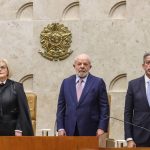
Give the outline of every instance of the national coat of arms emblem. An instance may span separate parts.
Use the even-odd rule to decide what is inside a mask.
[[[53,24],[48,24],[46,28],[45,26],[44,28],[40,35],[40,40],[42,47],[44,50],[44,52],[40,51],[39,52],[42,56],[52,61],[54,60],[55,61],[62,60],[68,57],[73,51],[69,50],[72,40],[71,42],[72,35],[70,31],[69,31],[67,27],[66,28],[63,24],[55,23],[51,23]]]

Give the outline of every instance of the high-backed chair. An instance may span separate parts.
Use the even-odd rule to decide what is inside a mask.
[[[37,95],[34,93],[30,92],[26,92],[26,96],[27,98],[30,111],[31,118],[32,122],[32,124],[34,132],[35,134],[36,128],[36,111],[37,99]]]

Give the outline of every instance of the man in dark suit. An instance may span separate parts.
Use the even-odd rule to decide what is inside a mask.
[[[150,53],[145,53],[145,54],[143,57],[143,68],[145,72],[145,75],[139,78],[133,80],[129,82],[129,84],[126,96],[125,107],[124,118],[126,122],[129,122],[134,124],[136,125],[132,125],[128,123],[125,123],[125,138],[127,141],[127,146],[130,147],[149,147],[150,145],[150,96],[149,98],[150,91],[149,87],[150,75]],[[144,129],[141,128],[146,128]]]
[[[61,136],[67,135],[70,136],[99,136],[106,132],[108,127],[108,123],[109,119],[108,120],[109,112],[109,107],[107,94],[105,84],[102,78],[99,78],[94,76],[89,73],[89,71],[91,68],[91,61],[88,55],[84,54],[81,54],[75,58],[73,66],[74,66],[76,73],[76,75],[71,76],[63,80],[60,90],[59,99],[58,97],[57,118],[57,127],[58,135]]]

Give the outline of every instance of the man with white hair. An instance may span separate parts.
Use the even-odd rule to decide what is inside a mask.
[[[76,75],[73,75],[63,80],[60,90],[59,99],[58,97],[57,118],[57,127],[58,135],[61,136],[67,135],[70,136],[99,136],[103,134],[105,132],[107,132],[109,119],[108,120],[109,112],[109,107],[107,94],[105,84],[102,78],[96,77],[90,74],[89,72],[92,66],[91,67],[91,62],[90,57],[86,54],[81,54],[75,58],[73,66],[76,72]]]

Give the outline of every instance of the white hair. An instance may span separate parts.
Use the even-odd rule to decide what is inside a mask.
[[[89,57],[90,56],[84,53],[82,54],[81,54],[76,57],[75,56],[74,63],[77,61],[79,60],[77,59],[87,59],[91,65],[91,58]]]

